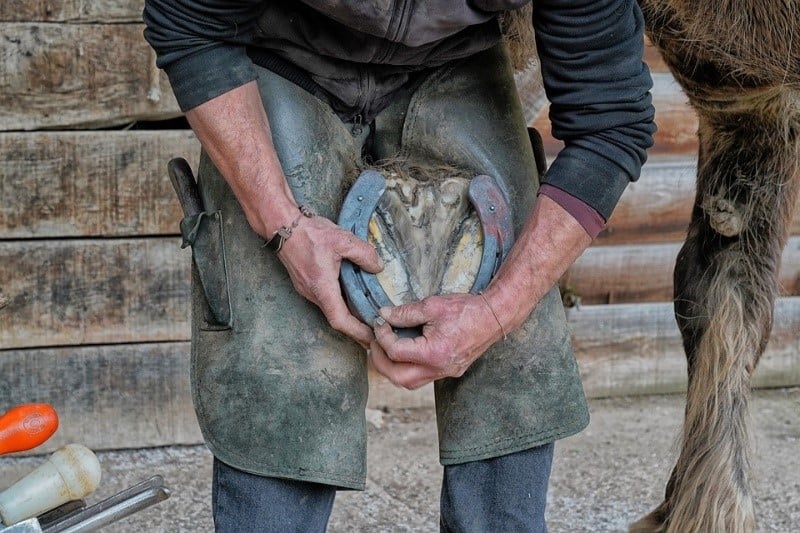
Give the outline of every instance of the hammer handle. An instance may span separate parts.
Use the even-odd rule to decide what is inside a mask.
[[[56,430],[58,426],[58,417],[52,405],[41,403],[32,403],[18,406],[11,409],[0,417],[0,454],[12,453],[31,449],[45,442]]]
[[[176,192],[183,211],[185,216],[193,216],[203,211],[203,208],[195,178],[187,161],[183,158],[173,158],[167,165],[169,177]]]

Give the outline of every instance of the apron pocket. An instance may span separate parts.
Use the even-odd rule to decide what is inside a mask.
[[[204,315],[204,323],[201,329],[216,330],[230,329],[233,323],[228,283],[222,220],[222,211],[217,211],[213,213],[202,212],[196,215],[185,217],[181,222],[180,226],[183,239],[182,247],[191,246],[194,265],[198,273],[207,305]]]

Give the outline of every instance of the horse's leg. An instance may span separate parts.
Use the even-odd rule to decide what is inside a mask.
[[[770,334],[780,258],[800,184],[798,167],[800,124],[796,115],[792,120],[791,97],[775,91],[736,102],[727,101],[723,109],[700,109],[700,147],[697,194],[688,236],[678,257],[675,272],[675,311],[688,362],[688,388],[681,452],[666,489],[665,501],[646,517],[631,526],[631,532],[745,532],[754,530],[754,515],[749,480],[749,440],[747,426],[750,379]]]

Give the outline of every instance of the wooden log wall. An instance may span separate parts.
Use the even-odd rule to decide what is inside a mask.
[[[0,196],[0,406],[1,412],[17,404],[36,401],[51,402],[61,414],[61,429],[41,451],[75,441],[97,449],[201,442],[192,408],[188,380],[190,251],[179,249],[178,224],[181,214],[164,169],[171,156],[185,156],[196,167],[199,145],[191,132],[184,129],[149,129],[143,121],[180,116],[164,75],[155,68],[153,54],[142,38],[141,0],[4,0],[0,5]],[[569,310],[577,354],[589,396],[679,391],[684,385],[685,368],[669,303],[671,263],[684,232],[693,193],[696,122],[681,93],[654,54],[648,59],[656,71],[655,97],[661,129],[654,155],[641,180],[627,190],[606,232],[563,279],[583,305]],[[791,240],[781,277],[786,296],[778,305],[775,335],[756,381],[772,386],[800,383],[798,334],[800,282],[800,240]],[[372,375],[371,407],[431,405],[430,387],[412,393],[396,389]],[[524,98],[530,108],[540,105],[541,96],[526,94]],[[545,110],[532,122],[548,132]],[[551,156],[558,148],[557,141],[546,140]]]
[[[180,250],[177,230],[181,212],[166,174],[166,161],[180,154],[196,165],[200,146],[189,130],[149,129],[141,122],[181,116],[164,75],[155,67],[154,56],[142,37],[142,0],[101,0],[90,2],[71,0],[4,0],[0,5],[0,213],[0,391],[0,412],[20,403],[41,401],[53,404],[62,419],[58,433],[38,451],[47,451],[68,442],[81,442],[95,449],[201,443],[191,403],[189,384],[189,250]]]

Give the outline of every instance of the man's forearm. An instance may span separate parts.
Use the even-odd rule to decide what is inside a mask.
[[[286,181],[272,142],[270,126],[255,82],[250,82],[204,103],[186,112],[186,117],[205,150],[231,187],[253,229],[267,239],[281,226],[296,216],[297,210],[295,201]]]
[[[540,194],[531,214],[508,256],[490,285],[484,293],[505,330],[510,331],[522,324],[539,301],[592,242],[591,238],[577,220],[549,197]]]

